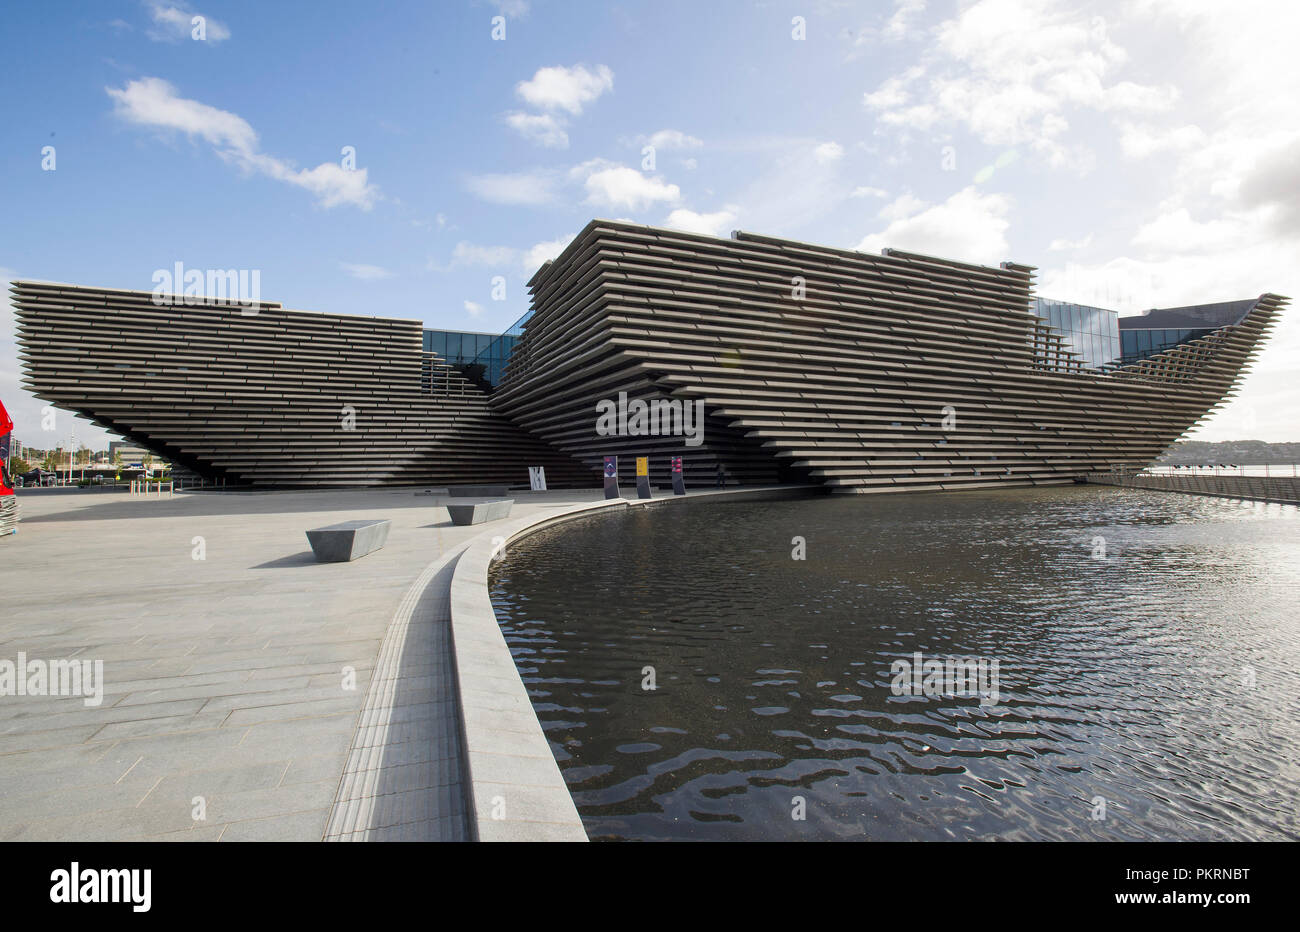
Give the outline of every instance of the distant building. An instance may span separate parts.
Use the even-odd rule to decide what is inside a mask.
[[[123,464],[128,463],[143,462],[146,456],[152,456],[155,462],[163,462],[158,456],[145,448],[128,441],[110,441],[108,455],[111,463],[119,453]]]

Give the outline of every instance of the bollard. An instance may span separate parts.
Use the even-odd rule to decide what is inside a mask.
[[[649,482],[648,469],[648,457],[636,457],[636,471],[637,491],[638,499],[650,499],[652,496]]]
[[[606,499],[612,499],[621,497],[619,492],[617,474],[617,456],[604,456],[604,494]]]

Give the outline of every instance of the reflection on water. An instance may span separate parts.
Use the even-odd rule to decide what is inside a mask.
[[[594,839],[1278,839],[1299,837],[1297,740],[1300,735],[1300,509],[1112,487],[1057,488],[950,494],[840,497],[769,503],[685,503],[588,518],[537,533],[513,546],[494,571],[491,588],[497,614],[587,829]],[[999,699],[983,706],[978,695],[895,695],[891,663],[925,656],[998,660]],[[795,536],[806,540],[806,560],[792,560]]]

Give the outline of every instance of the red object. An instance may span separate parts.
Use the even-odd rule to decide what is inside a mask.
[[[2,402],[0,402],[0,439],[4,438],[11,432],[14,425]],[[0,462],[0,496],[15,495],[14,490],[8,484],[7,463]]]

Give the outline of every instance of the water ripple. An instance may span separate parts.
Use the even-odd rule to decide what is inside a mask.
[[[691,503],[584,519],[530,535],[493,567],[492,594],[499,621],[591,837],[612,839],[881,839],[1204,840],[1300,838],[1300,619],[1300,509],[1124,489],[1070,487],[951,495],[866,496],[769,503]],[[924,658],[972,657],[999,661],[997,702],[982,705],[978,695],[896,695],[891,663]],[[790,558],[795,535],[806,539],[807,560]]]

